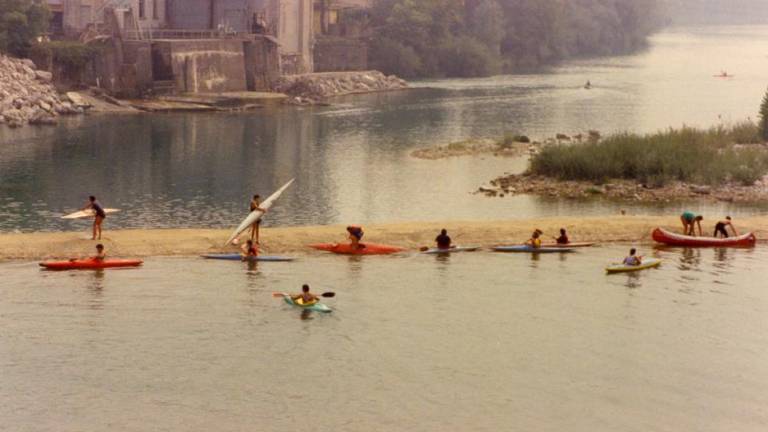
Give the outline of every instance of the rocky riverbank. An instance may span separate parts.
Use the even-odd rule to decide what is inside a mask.
[[[363,72],[333,72],[293,75],[281,77],[273,87],[273,91],[286,94],[291,97],[290,103],[301,104],[309,104],[318,103],[332,97],[353,94],[398,90],[408,88],[408,84],[403,80],[393,75],[387,76],[378,71],[365,71]]]
[[[498,157],[519,157],[527,154],[532,151],[532,144],[520,141],[510,140],[499,140],[487,138],[479,138],[426,148],[418,149],[412,152],[411,156],[418,159],[435,160],[456,157],[471,156],[492,155]]]
[[[53,124],[57,123],[58,116],[82,113],[82,109],[73,105],[70,101],[62,100],[52,84],[52,77],[51,73],[37,69],[34,63],[30,60],[13,58],[0,54],[0,122],[12,127],[19,127],[29,124]]]
[[[492,180],[490,186],[482,186],[476,191],[490,197],[500,197],[529,194],[563,198],[581,198],[600,197],[641,202],[670,202],[682,200],[693,200],[753,203],[768,200],[768,176],[750,186],[735,184],[724,184],[717,187],[676,182],[659,187],[628,180],[613,180],[602,184],[580,181],[562,181],[546,177],[524,175],[507,175]]]

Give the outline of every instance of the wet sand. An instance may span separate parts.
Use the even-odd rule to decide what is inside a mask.
[[[524,219],[488,222],[417,222],[367,225],[364,241],[390,244],[415,249],[432,244],[440,229],[446,228],[456,244],[485,246],[520,243],[528,238],[533,229],[538,228],[545,232],[545,239],[556,235],[561,227],[566,228],[572,241],[591,241],[603,243],[622,242],[627,243],[652,244],[650,234],[654,228],[660,226],[680,231],[679,221],[673,217],[635,216],[614,216],[587,218],[559,218],[528,220]],[[102,241],[110,256],[131,257],[170,256],[195,256],[199,254],[236,251],[238,247],[223,245],[231,231],[225,230],[182,229],[144,229],[136,230],[105,231]],[[79,257],[91,254],[96,242],[90,240],[90,231],[18,234],[0,234],[0,259],[38,259]],[[322,242],[346,242],[344,225],[328,226],[265,228],[261,231],[262,253],[303,255],[316,252],[307,248],[308,244]],[[759,239],[768,239],[768,217],[753,217],[733,221],[741,233],[754,230]],[[704,224],[705,235],[709,234],[715,221],[711,220]]]

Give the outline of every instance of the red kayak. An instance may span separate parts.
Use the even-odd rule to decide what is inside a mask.
[[[141,265],[144,261],[137,260],[109,259],[105,260],[83,259],[79,260],[56,261],[46,262],[39,263],[40,266],[50,270],[69,270],[114,268],[125,267],[136,267]]]
[[[754,246],[756,242],[756,238],[753,233],[749,233],[736,237],[725,238],[699,237],[688,236],[674,233],[667,231],[661,228],[658,228],[653,231],[652,237],[657,242],[672,246],[697,247],[745,247]]]
[[[393,246],[369,243],[360,243],[360,248],[354,248],[349,244],[337,244],[324,243],[322,244],[313,244],[308,246],[318,250],[326,251],[338,254],[351,255],[386,255],[401,252],[405,249],[399,247]]]

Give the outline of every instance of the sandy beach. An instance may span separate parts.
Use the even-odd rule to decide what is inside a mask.
[[[610,217],[578,218],[525,219],[475,222],[416,222],[366,225],[365,241],[396,245],[415,250],[432,244],[440,229],[446,228],[456,244],[484,246],[519,243],[528,239],[533,229],[538,228],[545,232],[545,238],[556,235],[561,226],[567,229],[572,241],[591,241],[603,243],[623,242],[651,245],[652,241],[650,235],[654,228],[660,226],[680,231],[679,221],[674,217],[638,216],[614,216]],[[117,257],[194,256],[199,254],[236,251],[237,247],[223,245],[231,231],[196,229],[144,229],[136,230],[105,231],[102,241],[109,255]],[[0,260],[30,260],[87,256],[92,253],[95,243],[87,231],[73,232],[53,232],[22,234],[0,234]],[[321,253],[307,248],[308,244],[322,242],[346,242],[344,225],[274,228],[264,228],[261,233],[262,253],[302,255]],[[733,221],[741,234],[752,230],[762,240],[768,238],[768,217],[751,217]],[[710,234],[714,220],[707,220],[703,226],[706,235]]]

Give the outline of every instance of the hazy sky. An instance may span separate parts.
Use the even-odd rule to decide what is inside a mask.
[[[736,24],[743,23],[768,23],[768,0],[664,0],[669,4],[673,22],[682,23],[732,23]]]

